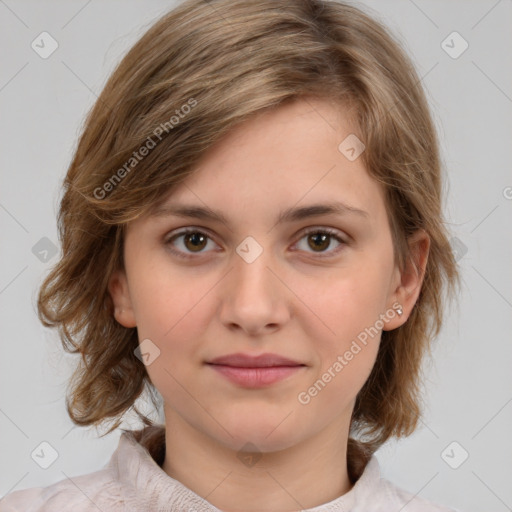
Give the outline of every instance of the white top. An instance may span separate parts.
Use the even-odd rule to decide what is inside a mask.
[[[188,512],[222,512],[178,481],[167,475],[158,465],[145,447],[140,445],[130,433],[122,433],[118,446],[107,465],[102,470],[89,474],[66,479],[44,488],[34,488],[12,492],[0,500],[0,512],[143,512]],[[399,489],[387,480],[381,478],[378,460],[373,455],[360,477],[349,492],[328,503],[318,506],[303,512],[458,512],[454,510],[439,506]]]

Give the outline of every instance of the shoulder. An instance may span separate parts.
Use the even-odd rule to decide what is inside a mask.
[[[0,500],[0,512],[51,512],[69,510],[76,512],[96,512],[100,510],[112,512],[135,510],[138,499],[137,492],[146,488],[155,474],[161,471],[151,456],[150,450],[160,459],[165,454],[161,427],[155,427],[146,431],[124,431],[119,440],[118,446],[107,465],[101,470],[85,475],[69,477],[47,487],[40,487],[12,492]]]
[[[460,512],[456,510],[427,500],[398,487],[387,479],[381,477],[379,464],[376,457],[373,455],[360,480],[356,483],[357,495],[355,502],[354,512],[364,512],[370,509],[373,512],[388,512],[391,510],[403,510],[403,512]]]
[[[108,469],[104,469],[97,472],[76,477],[68,477],[47,487],[40,487],[11,492],[0,500],[0,512],[46,512],[58,510],[73,510],[73,512],[85,512],[103,510],[116,510],[115,505],[119,506],[121,500],[121,490]]]
[[[398,506],[403,507],[404,512],[458,512],[457,510],[429,501],[396,486],[386,479],[382,479],[381,484],[389,503]]]

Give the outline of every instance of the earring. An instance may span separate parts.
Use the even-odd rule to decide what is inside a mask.
[[[402,306],[400,304],[397,310],[396,310],[399,316],[402,316],[403,312]]]

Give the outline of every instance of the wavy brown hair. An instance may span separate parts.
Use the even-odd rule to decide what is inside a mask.
[[[107,288],[112,271],[123,267],[124,230],[127,223],[154,210],[175,186],[192,173],[200,157],[236,125],[261,112],[302,97],[325,98],[350,107],[358,132],[366,147],[361,157],[370,175],[384,186],[396,260],[402,269],[409,256],[407,238],[421,228],[430,236],[430,249],[422,289],[408,321],[396,330],[383,332],[376,363],[354,406],[349,443],[349,466],[353,474],[359,473],[356,454],[363,463],[388,437],[409,435],[416,427],[421,409],[422,360],[441,327],[446,299],[454,294],[459,277],[442,213],[442,171],[436,131],[420,79],[402,46],[375,17],[349,4],[326,0],[187,0],[157,21],[120,61],[88,115],[64,183],[58,219],[62,256],[40,287],[37,310],[44,326],[57,327],[65,350],[81,355],[67,393],[66,405],[71,419],[78,425],[98,425],[111,421],[110,432],[119,426],[124,413],[132,407],[146,425],[153,424],[134,404],[146,387],[155,393],[143,363],[133,354],[138,345],[137,329],[123,327],[113,318],[113,304]]]

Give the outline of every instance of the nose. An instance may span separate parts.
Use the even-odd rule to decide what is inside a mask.
[[[279,272],[274,269],[275,265],[266,256],[266,252],[264,251],[256,260],[249,263],[235,253],[233,259],[234,268],[226,275],[221,300],[220,315],[221,322],[229,329],[233,331],[240,330],[251,336],[256,336],[266,334],[282,328],[290,319],[290,309],[289,300],[292,295],[279,276]]]

